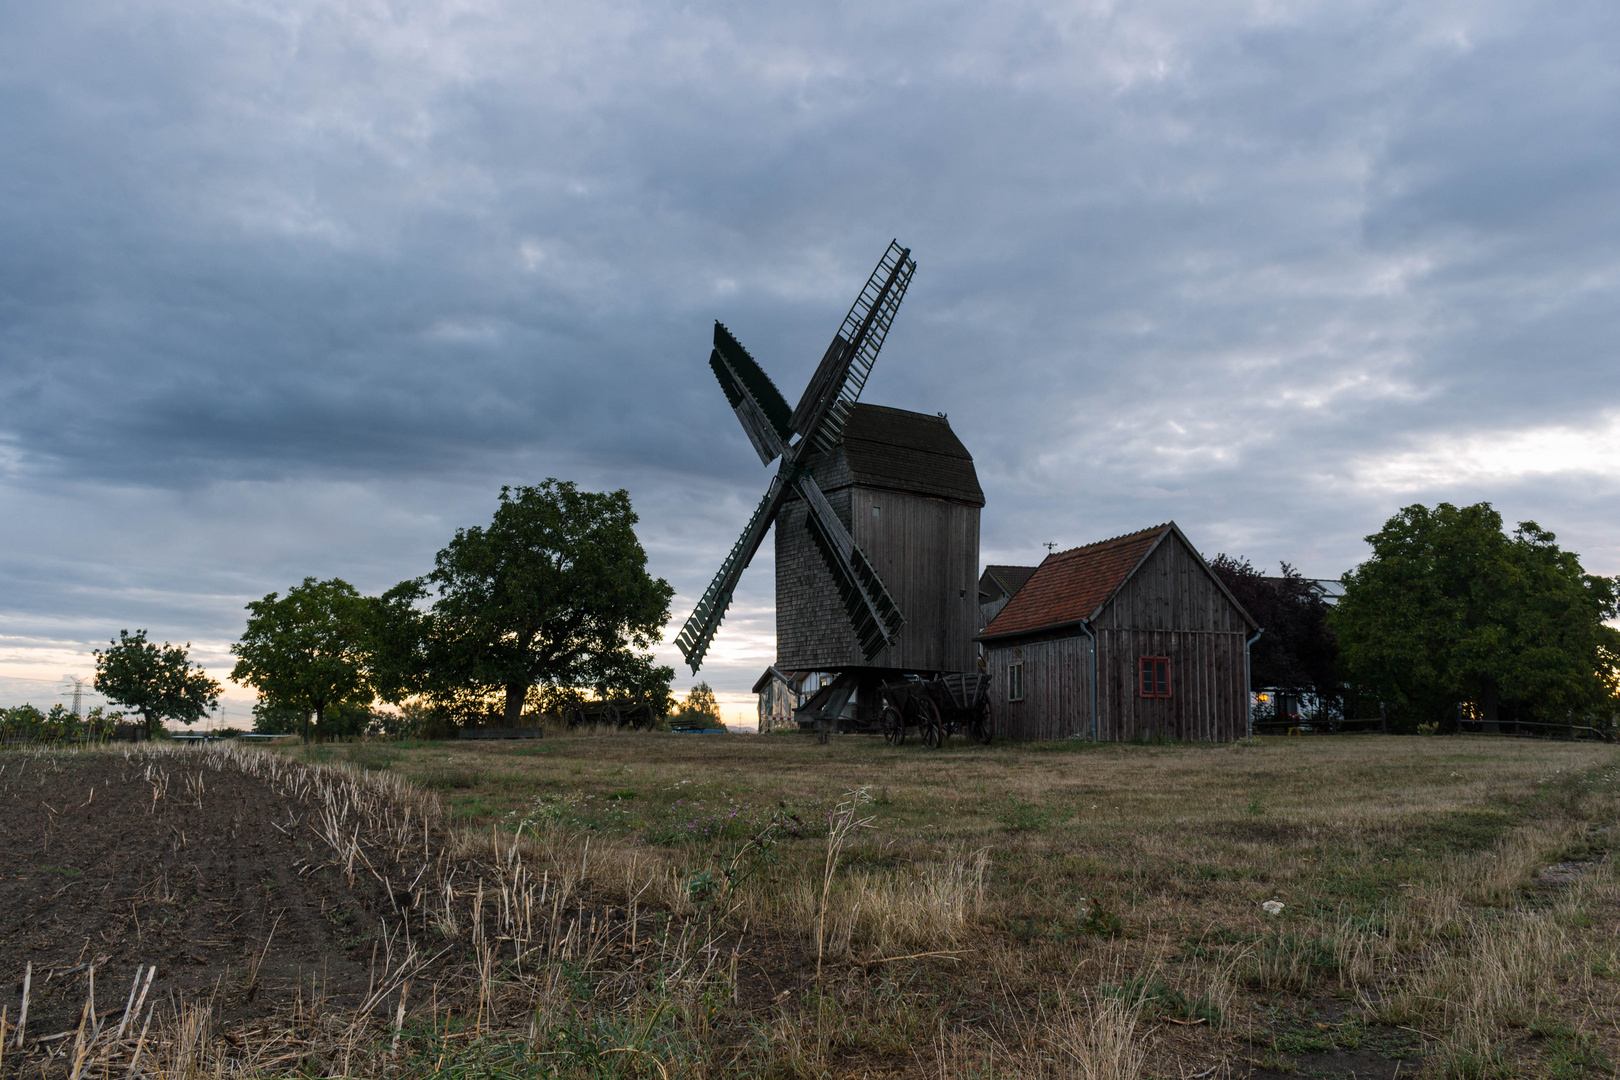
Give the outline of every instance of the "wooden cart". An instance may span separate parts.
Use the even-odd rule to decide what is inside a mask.
[[[914,730],[929,748],[939,748],[951,734],[960,734],[984,744],[992,742],[994,726],[988,691],[990,678],[985,673],[950,673],[934,679],[910,678],[880,686],[883,699],[880,724],[886,743],[899,746]]]
[[[588,724],[602,724],[644,730],[654,728],[659,715],[652,705],[644,700],[622,699],[612,699],[605,701],[587,701],[580,705],[563,710],[561,718],[566,727],[572,729]]]

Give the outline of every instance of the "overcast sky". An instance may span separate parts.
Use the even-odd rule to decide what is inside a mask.
[[[1364,537],[1403,504],[1485,501],[1552,530],[1596,572],[1620,574],[1620,334],[1620,6],[1607,2],[1251,2],[879,4],[256,0],[217,3],[67,1],[0,6],[0,704],[59,701],[62,675],[92,673],[91,649],[126,627],[183,643],[221,677],[247,601],[310,576],[341,576],[369,593],[423,573],[457,527],[488,522],[499,487],[555,476],[632,492],[653,571],[676,587],[674,634],[768,482],[706,366],[712,319],[725,321],[793,400],[890,237],[912,247],[919,268],[863,400],[947,415],[975,459],[985,493],[982,558],[1009,563],[1174,518],[1200,548],[1335,577],[1365,557]],[[704,667],[734,722],[752,678],[775,656],[768,542]],[[233,688],[226,714],[243,720],[253,695]]]

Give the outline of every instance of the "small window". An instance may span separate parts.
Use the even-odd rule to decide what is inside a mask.
[[[880,516],[880,507],[877,505],[872,505],[872,516],[876,517]]]
[[[1141,657],[1139,664],[1140,696],[1145,697],[1167,698],[1171,696],[1170,669],[1169,659],[1164,657]]]
[[[1024,665],[1022,661],[1011,663],[1008,668],[1008,701],[1022,701],[1024,697]]]

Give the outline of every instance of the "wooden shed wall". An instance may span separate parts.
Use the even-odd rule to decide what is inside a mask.
[[[975,668],[979,523],[979,508],[943,499],[851,486],[826,492],[829,500],[907,619],[898,644],[868,661],[863,659],[832,579],[805,528],[803,503],[795,499],[784,506],[776,522],[777,624],[777,666],[784,669],[825,670],[864,665],[920,670],[967,671]]]
[[[1158,737],[1192,740],[1229,741],[1247,735],[1248,696],[1244,684],[1244,647],[1249,625],[1194,552],[1172,531],[1099,614],[1094,626],[1099,648],[1099,738],[1108,741]],[[1173,692],[1170,698],[1142,698],[1139,688],[1139,660],[1145,656],[1169,657]]]
[[[1094,622],[1098,654],[1098,738],[1107,742],[1156,737],[1191,740],[1229,741],[1247,735],[1248,713],[1244,647],[1250,626],[1193,552],[1171,532],[1107,604]],[[1076,631],[1058,639],[990,643],[986,653],[998,726],[1009,738],[1062,738],[1076,732],[1089,735],[1090,639]],[[1167,699],[1140,696],[1138,663],[1143,656],[1169,657],[1173,693]],[[1006,668],[1020,649],[1025,665],[1025,702],[1021,705],[1006,701]]]
[[[1182,740],[1230,741],[1247,735],[1247,695],[1244,691],[1244,635],[1198,631],[1148,631],[1098,630],[1098,696],[1099,740],[1114,741],[1160,737]],[[1172,692],[1169,698],[1141,697],[1138,681],[1140,658],[1148,655],[1169,658]]]
[[[990,694],[997,737],[1019,740],[1057,740],[1075,736],[1090,738],[1090,640],[1082,634],[987,651],[986,670],[991,677]],[[1012,662],[1024,663],[1024,700],[1015,703],[1008,699],[1008,668]]]
[[[1172,530],[1117,592],[1096,618],[1095,629],[1186,630],[1246,633],[1247,622],[1193,551]]]

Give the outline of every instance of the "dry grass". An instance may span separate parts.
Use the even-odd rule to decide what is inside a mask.
[[[878,741],[579,732],[534,743],[366,744],[239,759],[321,808],[311,822],[346,873],[363,874],[366,851],[406,849],[401,809],[433,819],[425,915],[433,934],[390,956],[368,1015],[339,1023],[310,1005],[296,1044],[338,1073],[396,1066],[422,1075],[520,1075],[540,1062],[560,1076],[818,1077],[851,1075],[1115,1077],[1242,1074],[1244,1061],[1303,1061],[1324,1038],[1426,1058],[1436,1075],[1578,1075],[1620,1057],[1620,888],[1609,848],[1620,844],[1620,757],[1612,747],[1517,740],[1330,738],[1212,747],[886,747]],[[203,1018],[180,1011],[154,1025],[152,1060],[176,1076],[202,1068],[238,1073],[288,1053],[293,1036],[226,1059]],[[464,944],[472,960],[451,972],[421,964],[439,941]],[[1571,883],[1536,888],[1536,872],[1564,858],[1583,863]],[[1350,1017],[1337,1026],[1315,1022],[1321,1008]]]

